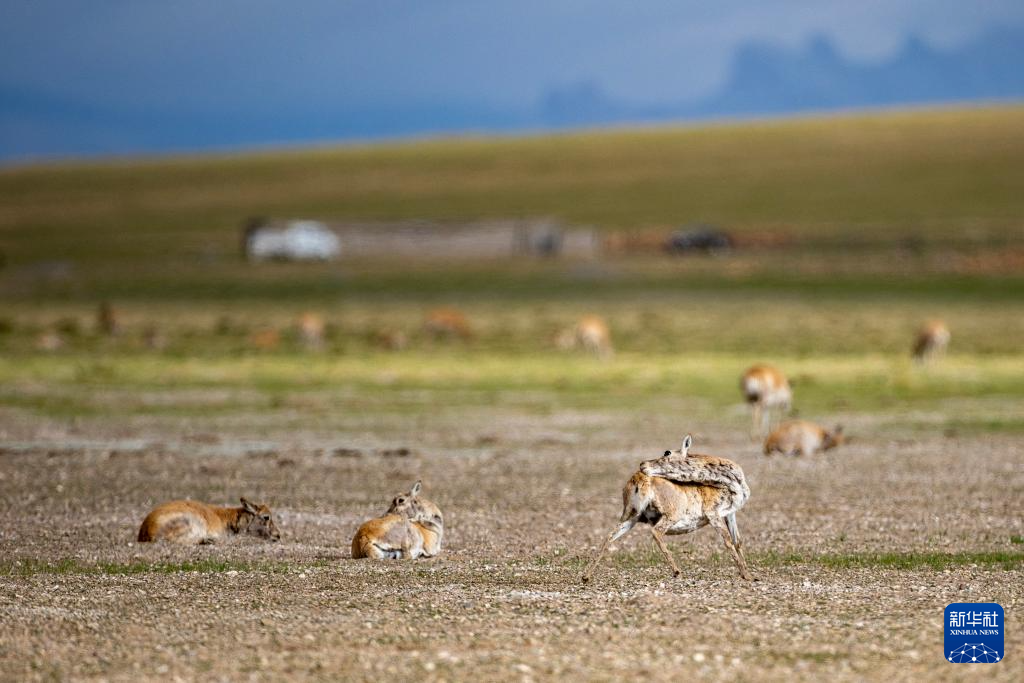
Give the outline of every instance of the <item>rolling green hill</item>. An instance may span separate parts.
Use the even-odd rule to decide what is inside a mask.
[[[910,233],[957,235],[966,230],[1024,233],[1024,107],[1009,107],[871,114],[692,127],[619,130],[525,138],[449,140],[206,157],[41,165],[0,171],[0,233],[10,259],[45,258],[60,252],[85,258],[111,253],[115,236],[118,243],[110,256],[161,257],[203,248],[235,250],[239,222],[252,215],[301,216],[335,219],[463,219],[484,217],[553,216],[568,222],[620,228],[673,225],[692,220],[713,221],[738,231],[769,228],[813,235],[851,233],[883,236]]]

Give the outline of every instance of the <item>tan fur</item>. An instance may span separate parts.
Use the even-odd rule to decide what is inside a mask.
[[[451,338],[455,337],[465,340],[471,338],[472,334],[466,316],[459,310],[452,308],[440,308],[429,311],[424,322],[424,331],[429,335],[435,338]]]
[[[837,426],[834,430],[829,431],[814,423],[802,420],[791,420],[783,423],[768,436],[764,444],[764,455],[770,455],[776,452],[786,455],[810,455],[828,450],[842,444],[845,439],[842,430],[842,426]]]
[[[750,496],[742,468],[727,459],[687,453],[691,440],[688,436],[681,451],[668,451],[663,458],[642,463],[641,468],[630,477],[622,491],[623,508],[619,526],[606,539],[583,576],[583,582],[589,581],[594,569],[610,543],[619,538],[639,523],[650,525],[653,539],[677,577],[680,571],[664,540],[664,536],[689,533],[708,525],[718,530],[733,557],[742,578],[749,579],[735,515]],[[695,481],[679,481],[660,476],[652,476],[649,471],[671,473],[692,477]]]
[[[933,320],[926,323],[919,331],[914,344],[913,353],[914,358],[920,362],[924,362],[936,360],[944,354],[951,338],[951,335],[945,323],[939,320]]]
[[[602,358],[608,358],[614,353],[609,326],[602,317],[595,315],[586,315],[579,320],[574,328],[561,332],[555,341],[561,350],[582,349]]]
[[[746,400],[752,407],[752,438],[762,437],[769,432],[773,423],[778,421],[791,407],[792,391],[788,380],[782,372],[772,366],[761,364],[750,367],[742,376],[740,386]]]
[[[359,527],[352,541],[352,557],[358,559],[364,558],[381,559],[412,559],[435,556],[440,552],[443,535],[443,516],[440,510],[434,503],[419,495],[422,485],[418,480],[410,491],[395,497],[385,515],[369,520]]]
[[[359,528],[352,542],[352,558],[393,559],[431,557],[439,552],[440,536],[425,525],[412,521],[400,514],[387,514],[381,517],[368,520]]]
[[[278,330],[271,328],[265,328],[256,331],[249,336],[249,343],[251,347],[258,350],[267,351],[276,349],[280,343],[280,334]]]
[[[302,314],[297,321],[297,325],[300,339],[307,348],[315,350],[322,348],[324,343],[325,324],[323,319],[319,314],[307,311]]]
[[[269,506],[251,503],[242,497],[242,507],[222,507],[191,500],[177,500],[161,504],[149,512],[141,524],[137,538],[138,542],[152,542],[160,540],[183,544],[193,544],[210,543],[229,534],[243,533],[277,541],[280,537]]]

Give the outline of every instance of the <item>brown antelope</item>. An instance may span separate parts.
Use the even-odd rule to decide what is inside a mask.
[[[589,581],[595,568],[609,545],[632,529],[638,523],[648,524],[655,543],[677,576],[681,573],[664,540],[664,536],[689,533],[709,524],[719,531],[743,578],[750,581],[735,515],[751,495],[742,468],[728,459],[688,453],[693,437],[686,435],[680,451],[666,451],[662,458],[643,462],[623,488],[623,508],[619,525],[606,539],[583,575],[583,582]]]
[[[610,358],[614,353],[609,326],[602,317],[595,315],[586,315],[580,319],[573,329],[561,332],[555,341],[561,350],[568,350],[580,348],[601,358]]]
[[[831,432],[811,422],[802,420],[791,420],[783,423],[768,436],[764,444],[764,455],[770,455],[775,452],[785,455],[810,455],[832,449],[844,442],[843,427],[839,424]]]
[[[466,316],[459,310],[452,308],[440,308],[429,311],[425,319],[423,327],[425,332],[433,338],[459,338],[465,340],[469,339],[472,335]]]
[[[276,541],[281,538],[269,506],[252,503],[243,497],[240,501],[242,507],[222,507],[189,500],[176,500],[159,505],[150,512],[143,521],[138,534],[138,542],[150,542],[161,540],[183,544],[209,544],[229,534],[245,534]]]
[[[944,354],[951,338],[950,332],[944,322],[938,320],[934,320],[926,323],[919,331],[913,349],[913,357],[919,362],[926,362],[939,359]]]
[[[369,335],[369,341],[375,347],[390,351],[400,351],[405,349],[408,345],[408,338],[406,334],[400,330],[382,328],[382,329],[373,330]]]
[[[787,378],[776,368],[766,365],[755,365],[747,370],[742,376],[740,386],[746,400],[752,407],[752,438],[763,436],[770,431],[772,423],[780,419],[781,415],[789,411],[792,400],[792,391]]]
[[[275,349],[279,346],[280,340],[280,334],[277,329],[269,328],[262,328],[249,335],[249,345],[253,348],[262,351],[270,351]]]
[[[324,344],[325,325],[322,317],[315,313],[306,311],[299,318],[297,324],[300,340],[306,348],[313,350],[318,350],[322,348]]]
[[[385,559],[412,559],[435,556],[440,552],[443,533],[443,515],[435,504],[419,495],[422,485],[418,480],[409,492],[397,495],[392,501],[386,514],[380,517],[369,520],[360,526],[352,540],[352,557],[358,559],[362,558]]]

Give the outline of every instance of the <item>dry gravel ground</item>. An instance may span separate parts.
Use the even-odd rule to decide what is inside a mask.
[[[4,446],[0,455],[0,679],[223,680],[269,679],[606,680],[620,679],[849,680],[1024,679],[1024,577],[1018,541],[1024,533],[1024,440],[1020,435],[950,436],[873,429],[871,418],[846,416],[858,440],[826,457],[768,460],[745,438],[741,413],[690,419],[699,451],[731,457],[744,466],[754,494],[739,518],[756,583],[742,582],[711,529],[669,541],[685,573],[674,581],[645,531],[637,529],[616,545],[591,585],[580,585],[581,566],[618,519],[620,487],[638,462],[678,444],[681,406],[667,402],[664,414],[567,410],[536,414],[512,407],[451,411],[435,406],[413,414],[347,415],[320,426],[285,412],[185,417],[59,419],[0,412]],[[133,543],[138,523],[152,504],[178,496],[230,503],[243,494],[273,505],[284,537],[278,544],[236,538],[213,546],[185,548]],[[446,515],[445,549],[439,559],[377,563],[349,559],[349,542],[356,527],[419,477]],[[1006,660],[983,668],[947,664],[942,657],[942,609],[953,601],[997,601],[1007,610]]]

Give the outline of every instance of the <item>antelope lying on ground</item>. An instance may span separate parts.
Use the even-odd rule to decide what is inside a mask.
[[[273,519],[272,512],[268,506],[251,503],[244,497],[240,499],[241,507],[224,507],[209,505],[198,501],[180,500],[164,503],[153,509],[143,521],[138,534],[138,542],[150,542],[160,540],[184,544],[208,544],[228,534],[245,534],[275,541],[280,540],[280,534]]]
[[[607,358],[614,354],[609,327],[604,319],[595,315],[588,315],[581,318],[573,328],[562,332],[557,339],[557,345],[564,350],[580,348],[603,358]]]
[[[913,357],[920,362],[930,361],[940,357],[944,354],[951,338],[948,328],[942,321],[934,320],[926,323],[918,333],[913,350]]]
[[[681,573],[664,540],[664,535],[688,534],[708,524],[719,531],[737,566],[742,578],[750,580],[743,552],[735,514],[749,498],[750,491],[741,468],[727,459],[688,453],[693,438],[687,435],[679,452],[666,451],[662,458],[641,463],[640,469],[629,479],[623,490],[623,507],[619,527],[608,536],[582,577],[587,582],[609,544],[621,537],[639,523],[650,524],[653,539],[671,567],[675,577]]]
[[[752,407],[752,438],[762,437],[770,431],[772,423],[780,419],[781,415],[789,411],[792,400],[792,393],[789,382],[783,374],[775,368],[767,365],[755,365],[747,370],[742,376],[740,385],[746,400]]]
[[[419,496],[422,486],[418,480],[410,491],[395,497],[385,515],[367,521],[358,529],[352,543],[352,558],[395,559],[415,559],[419,557],[433,557],[440,552],[443,533],[443,516],[438,507],[426,498]]]
[[[794,420],[785,422],[770,434],[764,444],[764,455],[771,455],[774,451],[786,455],[809,455],[831,449],[843,443],[845,439],[842,426],[838,425],[831,432],[809,421]]]

